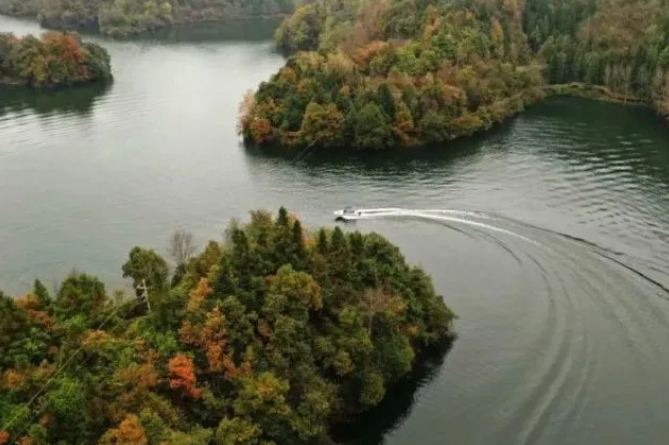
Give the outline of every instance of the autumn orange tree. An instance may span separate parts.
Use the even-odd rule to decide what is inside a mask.
[[[100,441],[100,445],[147,445],[148,440],[140,421],[136,415],[128,415],[119,425],[118,427],[107,432]]]
[[[198,398],[202,392],[197,388],[195,370],[192,360],[182,354],[178,354],[169,361],[169,384],[170,388],[183,391],[186,396],[192,398]]]

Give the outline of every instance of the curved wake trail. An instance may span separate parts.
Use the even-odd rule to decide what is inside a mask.
[[[484,222],[463,218],[465,216],[481,216],[482,214],[475,212],[452,210],[418,210],[396,209],[388,211],[384,209],[378,213],[374,210],[366,209],[368,210],[360,210],[362,214],[359,219],[370,219],[388,217],[413,217],[463,223],[472,226],[513,236],[532,244],[540,246],[541,244],[533,240],[515,232],[498,227]]]
[[[359,209],[361,215],[355,219],[373,219],[397,217],[409,217],[456,222],[512,236],[550,251],[550,247],[509,229],[505,229],[494,225],[494,221],[503,222],[515,226],[519,229],[530,229],[558,236],[576,243],[589,246],[592,252],[614,262],[645,280],[655,285],[669,296],[669,286],[662,283],[650,277],[646,274],[621,260],[614,258],[625,254],[598,245],[582,238],[544,228],[538,226],[483,212],[449,209],[423,209],[379,208],[377,209]],[[477,221],[465,217],[478,218],[488,222]]]
[[[498,435],[488,438],[490,443],[526,445],[544,443],[569,443],[570,432],[582,440],[585,431],[590,431],[592,443],[605,443],[619,431],[621,418],[661,424],[663,411],[659,403],[646,403],[663,383],[667,369],[657,365],[657,358],[669,356],[669,309],[666,305],[669,292],[666,286],[621,259],[620,254],[578,238],[497,215],[453,209],[419,209],[381,208],[377,209],[361,209],[357,220],[392,219],[421,220],[442,225],[499,249],[513,259],[524,288],[535,298],[521,298],[516,319],[508,322],[519,326],[519,333],[494,345],[493,350],[508,351],[501,362],[496,364],[500,369],[498,379],[514,389],[491,409],[490,418],[500,420]],[[609,417],[596,408],[602,404],[621,406],[622,414]],[[629,400],[639,400],[638,407]]]

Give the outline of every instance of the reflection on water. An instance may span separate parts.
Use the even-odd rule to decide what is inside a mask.
[[[297,149],[274,146],[262,147],[240,144],[244,149],[250,164],[267,165],[277,165],[287,168],[296,169],[307,175],[319,174],[326,171],[342,173],[351,172],[375,177],[375,179],[393,181],[398,177],[414,175],[416,171],[423,170],[432,175],[442,168],[451,168],[454,163],[474,161],[482,148],[492,140],[502,140],[509,132],[511,124],[507,122],[494,128],[488,132],[451,142],[447,145],[422,147],[396,148],[378,151],[364,150],[353,150],[346,148],[319,148]]]
[[[40,115],[63,114],[74,114],[84,117],[90,114],[93,107],[97,101],[110,91],[112,84],[97,83],[89,85],[78,86],[69,88],[47,89],[39,90],[19,87],[13,88],[0,89],[0,123],[4,116],[11,113],[19,113],[25,110],[29,110]]]

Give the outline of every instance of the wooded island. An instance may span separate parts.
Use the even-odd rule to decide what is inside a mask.
[[[166,261],[153,250],[134,247],[122,269],[138,290],[136,296],[108,295],[103,284],[94,276],[73,272],[52,296],[38,280],[30,294],[14,299],[0,293],[0,445],[92,444],[109,445],[262,445],[313,444],[326,440],[329,429],[378,404],[397,381],[407,375],[425,354],[451,342],[454,316],[434,289],[430,278],[419,268],[408,266],[398,248],[377,234],[345,233],[338,228],[310,233],[282,207],[276,217],[265,211],[252,212],[250,223],[230,223],[224,243],[211,241],[198,256],[189,234],[177,231],[169,244],[175,271],[171,274]]]
[[[197,22],[220,22],[236,19],[275,17],[291,13],[295,7],[295,0],[247,0],[241,1],[227,0],[7,0],[0,0],[0,13],[15,16],[35,17],[42,26],[53,29],[83,29],[99,31],[103,35],[119,37],[137,34],[179,24]]]
[[[69,32],[46,32],[39,38],[30,35],[23,37],[17,37],[12,34],[0,33],[0,86],[9,85],[30,86],[35,87],[62,86],[110,80],[112,76],[109,55],[105,49],[96,44],[83,42],[78,34]]]
[[[318,0],[298,8],[292,16],[284,21],[276,33],[277,45],[291,55],[282,69],[245,98],[241,106],[239,130],[246,140],[258,144],[337,147],[378,148],[439,143],[492,127],[547,94],[574,94],[626,102],[639,102],[652,105],[661,113],[669,114],[669,2],[663,0],[455,0]]]

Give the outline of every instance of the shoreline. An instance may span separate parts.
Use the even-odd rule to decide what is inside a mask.
[[[509,101],[519,101],[522,105],[518,108],[508,110],[505,116],[498,116],[475,130],[458,135],[442,142],[442,144],[482,134],[520,115],[529,107],[552,97],[568,97],[586,99],[601,102],[650,109],[662,116],[652,104],[633,95],[629,95],[625,98],[624,94],[615,92],[602,85],[592,85],[576,82],[571,83],[546,85],[540,88],[541,94],[534,93],[527,97],[526,92],[517,93],[495,104],[499,104]],[[297,145],[283,144],[278,140],[272,143],[258,144],[251,139],[244,138],[244,143],[259,147],[268,146],[280,147],[290,149],[302,149],[307,146],[314,145],[313,142]],[[399,144],[381,149],[402,149],[431,146],[435,143],[416,143],[414,144]],[[364,149],[352,147],[347,148],[341,147],[347,150],[378,150],[373,148]]]
[[[35,85],[24,79],[0,79],[0,88],[7,89],[26,89],[36,91],[52,91],[62,89],[76,88],[88,86],[100,86],[111,85],[113,82],[113,76],[106,80],[99,79],[88,81],[65,83],[47,83],[39,85]]]
[[[546,97],[557,97],[561,96],[582,98],[623,105],[627,105],[654,109],[652,104],[633,95],[626,96],[622,93],[617,93],[602,85],[590,85],[578,82],[571,82],[573,83],[547,85],[544,89],[546,93]]]
[[[13,14],[6,12],[0,12],[0,15],[13,18],[32,21],[45,31],[57,31],[72,30],[84,33],[88,33],[119,40],[136,37],[149,36],[159,31],[200,24],[205,25],[219,24],[223,25],[232,22],[242,22],[259,20],[278,20],[290,16],[290,13],[285,13],[239,16],[224,16],[211,14],[212,8],[205,10],[182,9],[174,17],[172,23],[166,23],[162,26],[155,26],[136,32],[113,32],[113,28],[106,31],[99,26],[99,16],[84,24],[70,23],[64,23],[59,19],[50,19],[40,20],[38,15],[30,13]]]

